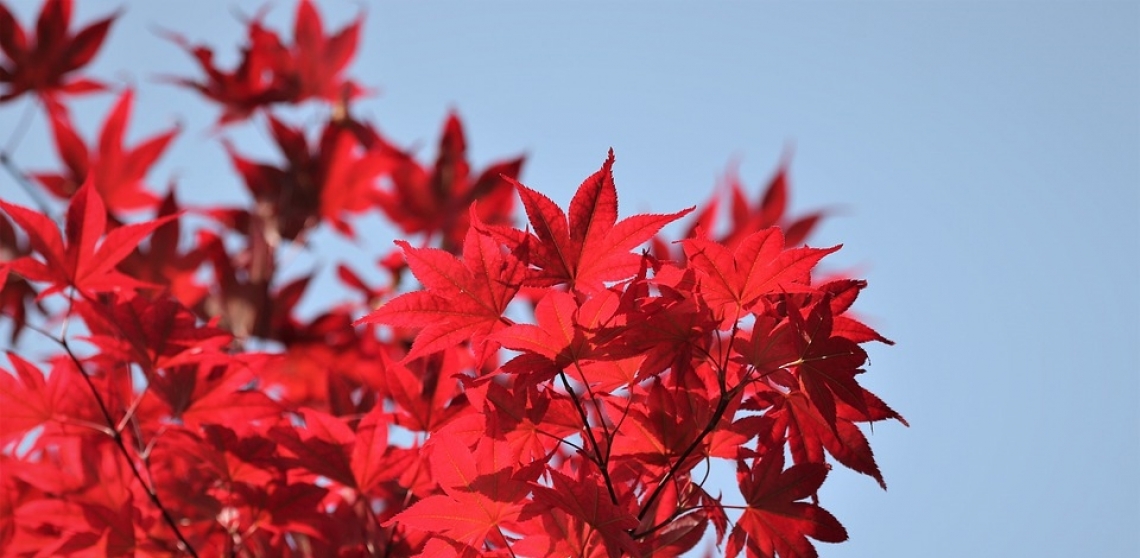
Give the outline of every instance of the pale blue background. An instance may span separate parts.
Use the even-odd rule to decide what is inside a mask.
[[[830,264],[861,269],[871,283],[857,307],[898,346],[874,348],[866,384],[905,415],[913,428],[882,424],[870,438],[891,490],[883,493],[870,478],[835,471],[820,497],[851,532],[849,543],[819,546],[827,557],[987,557],[1140,556],[1140,417],[1137,410],[1140,331],[1140,10],[1136,3],[813,3],[797,5],[728,3],[699,7],[677,3],[463,4],[369,4],[367,30],[353,73],[383,93],[360,107],[391,136],[430,155],[447,108],[457,107],[466,121],[475,164],[526,151],[524,181],[565,204],[580,180],[597,168],[613,145],[623,213],[673,210],[700,202],[733,156],[741,157],[743,178],[756,193],[785,149],[794,144],[793,205],[796,211],[832,206],[840,211],[813,238],[817,245],[846,244]],[[232,61],[241,31],[226,2],[130,2],[93,71],[143,88],[131,138],[146,137],[181,116],[187,129],[152,177],[157,186],[174,176],[190,200],[241,199],[232,170],[206,132],[215,114],[193,96],[150,82],[155,74],[194,74],[190,59],[149,31],[162,26],[220,46],[222,61]],[[38,118],[15,156],[28,169],[49,169],[56,163]],[[260,126],[225,132],[248,152],[273,156]],[[358,3],[323,2],[327,21],[337,28],[361,8]],[[90,133],[111,97],[81,102],[80,126]],[[122,3],[80,2],[80,22],[110,11]],[[19,104],[0,107],[0,142],[22,112]],[[278,27],[292,21],[292,2],[277,2],[267,20]],[[392,233],[364,220],[369,243],[387,243]],[[6,198],[27,201],[3,175],[0,190]],[[38,3],[19,1],[15,6],[25,22]],[[236,10],[252,14],[259,2],[242,2]]]

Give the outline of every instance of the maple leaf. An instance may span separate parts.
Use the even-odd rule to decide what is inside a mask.
[[[179,246],[182,236],[181,219],[170,219],[155,229],[144,247],[142,245],[119,265],[119,269],[128,275],[145,282],[166,286],[172,296],[189,309],[195,307],[208,295],[208,286],[199,283],[196,276],[199,268],[207,256],[210,244],[217,239],[209,233],[200,232],[196,239],[198,244],[182,251]],[[175,196],[175,192],[172,188],[159,205],[155,219],[182,214],[182,210]]]
[[[858,410],[867,413],[861,387],[855,378],[867,357],[866,352],[854,342],[846,338],[833,336],[831,331],[832,321],[830,305],[825,301],[807,301],[807,305],[801,306],[792,296],[784,296],[789,321],[796,334],[791,337],[799,358],[789,364],[799,381],[801,389],[806,393],[825,421],[832,424],[836,419],[836,399]]]
[[[98,193],[89,181],[72,196],[66,219],[66,246],[54,222],[44,215],[30,209],[0,200],[0,206],[27,234],[32,248],[45,259],[41,261],[26,256],[8,263],[10,269],[33,281],[47,281],[53,285],[40,294],[41,298],[70,285],[85,294],[146,286],[115,270],[115,266],[130,254],[141,241],[158,227],[176,216],[169,216],[157,220],[121,226],[107,232],[101,243],[106,227],[106,210]]]
[[[78,94],[101,90],[104,86],[87,78],[74,78],[69,76],[89,63],[99,50],[113,21],[118,14],[99,20],[72,34],[69,29],[72,11],[72,0],[47,0],[41,9],[37,22],[35,35],[29,36],[4,4],[0,4],[0,50],[7,60],[0,60],[0,84],[6,87],[0,95],[0,103],[11,100],[29,91],[33,91],[49,99],[57,94]]]
[[[396,163],[391,175],[391,188],[376,192],[377,203],[390,219],[406,233],[440,234],[442,248],[448,251],[458,251],[470,225],[469,210],[473,203],[480,222],[495,225],[510,224],[513,207],[512,183],[507,180],[517,179],[523,163],[522,157],[492,164],[481,173],[474,177],[466,158],[466,142],[461,121],[455,112],[448,114],[440,141],[437,158],[433,168],[424,168],[407,153],[392,149]]]
[[[742,239],[758,231],[775,226],[780,228],[785,234],[787,246],[800,246],[826,213],[821,210],[792,220],[787,217],[788,197],[788,170],[790,157],[784,156],[755,205],[751,204],[745,196],[740,179],[735,170],[730,170],[727,176],[727,181],[731,203],[730,212],[732,223],[727,234],[719,240],[727,246],[734,246]]]
[[[503,254],[498,243],[488,235],[472,227],[468,231],[464,244],[462,261],[444,250],[429,248],[414,248],[405,241],[396,241],[403,250],[410,268],[426,290],[401,294],[361,319],[356,324],[380,323],[400,327],[422,327],[405,359],[409,360],[448,348],[470,338],[478,345],[495,332],[512,323],[502,315],[516,292],[522,276],[522,268],[514,259]]]
[[[538,301],[534,313],[537,324],[515,324],[505,328],[496,333],[493,338],[508,349],[527,352],[541,356],[551,361],[554,368],[560,369],[587,356],[590,348],[584,333],[577,323],[578,304],[573,295],[565,292],[549,291]]]
[[[278,534],[295,533],[320,537],[321,533],[313,524],[319,524],[320,514],[319,509],[329,492],[328,488],[305,482],[288,482],[280,479],[265,486],[254,486],[242,483],[235,486],[234,492],[253,509],[262,510],[250,531],[261,529]]]
[[[57,150],[66,168],[66,174],[39,173],[31,175],[56,196],[65,199],[73,196],[81,185],[91,182],[111,211],[129,211],[153,206],[158,198],[146,190],[144,180],[150,168],[162,154],[179,130],[177,125],[166,131],[144,141],[132,148],[124,148],[123,141],[133,102],[133,91],[128,89],[123,92],[103,123],[97,143],[89,150],[75,131],[65,108],[61,105],[51,105],[49,111]]]
[[[297,7],[293,34],[294,44],[287,51],[289,55],[287,64],[277,70],[283,74],[281,78],[286,89],[286,98],[293,102],[299,102],[314,97],[332,101],[346,101],[357,96],[363,92],[353,81],[344,79],[341,75],[355,54],[359,33],[363,20],[361,16],[334,34],[326,37],[320,17],[310,0],[301,0]]]
[[[240,61],[233,71],[227,72],[215,67],[213,50],[203,46],[192,46],[187,39],[173,32],[163,32],[166,38],[185,50],[193,56],[206,76],[204,81],[196,81],[188,78],[164,77],[164,81],[193,89],[222,107],[223,111],[217,124],[222,125],[248,118],[255,110],[273,103],[283,102],[284,97],[275,76],[274,69],[284,54],[284,47],[276,34],[264,28],[258,18],[254,18],[248,25],[248,44],[243,46]]]
[[[857,343],[862,343],[870,341],[877,341],[890,345],[895,343],[886,338],[870,327],[849,315],[844,315],[854,302],[861,290],[867,286],[867,280],[839,279],[818,286],[819,290],[829,294],[829,301],[832,317],[832,331],[833,335],[846,338]]]
[[[158,369],[207,360],[218,362],[228,359],[220,350],[233,339],[221,329],[199,325],[196,317],[176,300],[166,297],[152,299],[135,294],[112,293],[110,300],[97,302],[81,301],[76,307],[93,333],[88,339],[100,346],[104,354],[115,356],[139,365],[148,376]]]
[[[350,459],[350,467],[354,475],[355,487],[362,493],[368,494],[378,483],[392,478],[398,473],[392,470],[390,461],[387,457],[388,443],[388,421],[382,405],[376,405],[359,423],[355,432],[355,438]]]
[[[6,444],[9,440],[20,437],[29,430],[55,418],[68,398],[68,393],[72,385],[68,374],[63,369],[57,369],[45,378],[44,374],[34,366],[14,353],[8,352],[7,356],[12,364],[15,375],[0,370],[0,408],[3,408],[3,419],[0,423],[0,444]]]
[[[761,454],[775,451],[782,452],[786,441],[795,463],[825,463],[825,451],[847,468],[874,478],[882,488],[886,490],[886,484],[876,462],[868,441],[855,422],[860,421],[895,419],[906,425],[906,421],[877,397],[865,390],[860,390],[870,415],[837,401],[837,419],[832,422],[827,421],[802,391],[797,390],[785,394],[778,391],[769,391],[756,395],[760,405],[769,409],[761,416],[749,416],[737,422],[736,427],[748,437],[759,435],[757,450]]]
[[[816,504],[798,501],[814,495],[827,476],[828,466],[821,463],[803,463],[784,470],[784,457],[782,451],[773,451],[756,460],[751,468],[742,460],[738,461],[738,483],[748,505],[729,535],[726,551],[727,558],[733,558],[747,547],[749,558],[817,558],[818,554],[807,537],[826,542],[842,542],[848,538],[845,529],[831,514]]]
[[[648,385],[644,395],[638,394],[639,404],[631,405],[624,428],[618,431],[611,448],[611,455],[636,459],[640,466],[663,471],[674,465],[698,438],[716,413],[717,402],[695,389],[668,389],[658,378]],[[716,429],[717,436],[704,436],[694,451],[685,456],[688,461],[676,467],[682,470],[688,470],[707,457],[736,458],[736,448],[746,441],[744,436]],[[727,425],[727,418],[733,416],[734,406],[726,412],[721,410],[720,421]]]
[[[534,387],[521,387],[517,385],[511,391],[495,382],[488,382],[486,390],[486,411],[477,417],[482,424],[478,435],[489,435],[505,440],[517,461],[522,462],[545,461],[558,448],[562,441],[580,431],[580,420],[573,409],[572,403],[566,397],[556,396],[552,390],[540,390]],[[474,390],[468,389],[469,395]]]
[[[261,22],[262,12],[248,23],[248,44],[243,46],[240,62],[232,72],[221,71],[214,63],[212,50],[202,46],[191,46],[186,39],[174,33],[165,33],[167,38],[190,53],[206,75],[204,82],[181,78],[166,78],[176,84],[192,88],[223,107],[219,125],[245,119],[258,109],[277,103],[299,103],[313,97],[337,103],[340,111],[344,113],[344,103],[365,93],[356,83],[341,76],[356,52],[362,16],[334,34],[326,37],[320,17],[309,0],[298,2],[294,25],[294,44],[287,46],[276,32],[266,29]]]
[[[391,163],[387,154],[379,150],[368,150],[361,154],[356,153],[357,143],[351,133],[332,122],[326,123],[317,145],[311,148],[302,131],[288,126],[271,116],[269,120],[272,134],[286,160],[284,168],[255,163],[238,156],[230,143],[225,145],[232,161],[258,204],[258,213],[271,221],[270,235],[274,238],[295,239],[302,231],[317,224],[318,218],[326,219],[339,231],[352,238],[353,232],[342,213],[359,213],[371,207],[370,200],[374,180],[388,169]]]
[[[599,336],[606,340],[603,352],[614,358],[644,357],[637,372],[638,379],[653,376],[671,368],[681,374],[692,365],[694,353],[704,350],[719,322],[713,315],[712,310],[688,288],[676,288],[660,282],[656,286],[661,296],[643,298],[626,312],[626,324],[604,330]],[[684,285],[693,285],[693,271],[685,271],[680,287]]]
[[[751,367],[759,377],[763,378],[782,370],[799,359],[800,353],[794,337],[796,333],[789,321],[764,314],[756,318],[750,330],[741,330],[733,341],[733,350],[740,356],[733,359]]]
[[[456,347],[449,347],[438,352],[410,361],[407,365],[393,361],[384,351],[379,354],[383,372],[380,380],[385,392],[397,405],[393,413],[393,422],[406,429],[425,432],[434,431],[457,413],[464,401],[452,376],[460,374],[464,368]]]
[[[441,432],[433,435],[429,447],[432,473],[446,494],[432,495],[417,502],[391,519],[388,524],[399,524],[406,528],[440,535],[463,545],[480,548],[488,538],[500,545],[505,542],[501,529],[512,525],[522,507],[521,501],[530,489],[525,479],[515,476],[516,463],[507,444],[488,438],[481,439],[474,452],[452,434]]]
[[[353,470],[350,454],[355,437],[354,433],[342,419],[313,409],[305,408],[300,413],[306,428],[300,429],[284,426],[274,426],[269,432],[269,438],[288,451],[292,455],[282,461],[288,465],[302,468],[316,474],[350,487],[356,486],[357,473]],[[369,457],[365,455],[356,456],[357,465],[362,467],[358,470],[370,482],[374,481],[364,466]]]
[[[838,250],[840,246],[825,249],[801,248],[786,249],[783,235],[779,228],[769,228],[754,233],[741,240],[732,253],[720,244],[703,238],[685,239],[682,243],[690,265],[702,273],[701,295],[726,323],[735,323],[742,313],[750,309],[760,297],[773,292],[787,292],[803,290],[809,283],[811,270],[824,256]]]
[[[628,511],[612,501],[597,470],[584,465],[574,478],[555,470],[549,471],[550,486],[532,483],[534,501],[525,507],[521,518],[548,513],[552,509],[558,510],[587,525],[597,533],[605,543],[608,555],[613,558],[620,556],[623,551],[637,557],[641,554],[628,531],[638,526],[638,520]]]
[[[612,173],[614,157],[611,149],[609,156],[599,171],[587,178],[576,191],[569,208],[569,216],[546,196],[510,178],[517,189],[533,229],[533,234],[506,227],[488,227],[489,231],[507,245],[518,258],[531,267],[526,284],[537,288],[566,283],[570,288],[586,292],[602,291],[605,282],[626,279],[637,273],[642,259],[629,251],[648,240],[664,226],[691,212],[692,207],[673,214],[659,215],[647,214],[631,216],[618,222],[617,195]]]
[[[230,359],[225,364],[192,363],[161,369],[149,378],[148,390],[156,396],[166,406],[171,417],[190,427],[208,423],[237,423],[275,416],[281,412],[281,406],[270,399],[264,392],[252,389],[250,385],[256,377],[254,367],[265,365],[266,357],[243,356]]]

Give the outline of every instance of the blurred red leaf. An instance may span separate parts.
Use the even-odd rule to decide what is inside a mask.
[[[103,85],[92,80],[71,75],[89,63],[99,50],[116,15],[99,20],[73,33],[69,30],[72,11],[72,0],[47,0],[41,8],[34,34],[30,34],[23,29],[7,7],[0,2],[0,51],[5,57],[0,63],[0,85],[6,86],[0,94],[0,103],[11,100],[30,90],[49,99],[59,94],[80,94],[103,89]]]

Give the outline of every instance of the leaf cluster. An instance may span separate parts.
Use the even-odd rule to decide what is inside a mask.
[[[816,557],[815,541],[842,542],[848,534],[816,496],[834,462],[885,483],[860,424],[903,418],[860,384],[870,342],[891,343],[850,312],[866,281],[840,276],[820,278],[818,262],[838,249],[803,245],[822,213],[789,219],[787,167],[783,164],[754,204],[734,175],[698,209],[620,217],[612,154],[582,182],[566,209],[521,181],[523,158],[508,158],[473,171],[459,115],[447,115],[434,162],[425,163],[351,110],[366,90],[344,76],[357,47],[361,18],[328,35],[312,2],[300,0],[290,39],[251,18],[239,62],[232,71],[216,67],[211,49],[168,34],[199,63],[203,76],[168,78],[218,107],[221,145],[248,191],[249,203],[235,207],[183,208],[173,190],[159,197],[149,183],[149,170],[181,132],[173,128],[129,148],[122,144],[135,92],[121,89],[95,141],[84,142],[68,116],[68,97],[107,89],[99,82],[75,75],[95,56],[115,15],[71,33],[69,0],[47,0],[32,34],[0,3],[0,103],[32,94],[47,113],[63,171],[26,174],[9,164],[9,172],[66,206],[62,231],[49,206],[33,209],[0,199],[0,307],[14,346],[0,380],[0,546],[5,556],[676,556],[695,548],[708,531],[728,556]],[[366,271],[340,262],[335,279],[352,299],[302,319],[296,310],[317,271],[286,282],[281,271],[290,252],[316,250],[307,238],[319,226],[356,240],[358,215],[379,214],[407,236]],[[278,164],[250,160],[223,136],[229,126],[264,125],[282,155]],[[715,459],[735,465],[737,494],[713,494],[708,486]],[[286,121],[278,109],[312,103],[322,122],[312,130]],[[43,358],[31,357],[29,334],[55,347]],[[677,241],[660,231],[687,219]],[[516,195],[526,223],[516,223]]]

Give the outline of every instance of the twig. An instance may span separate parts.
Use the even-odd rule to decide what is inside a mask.
[[[607,490],[612,502],[616,505],[620,504],[606,465],[602,459],[602,454],[598,443],[594,435],[589,423],[588,417],[582,405],[580,400],[570,384],[564,370],[558,373],[565,388],[569,394],[582,421],[586,436],[592,446],[594,455],[592,461],[598,466],[606,485]]]

